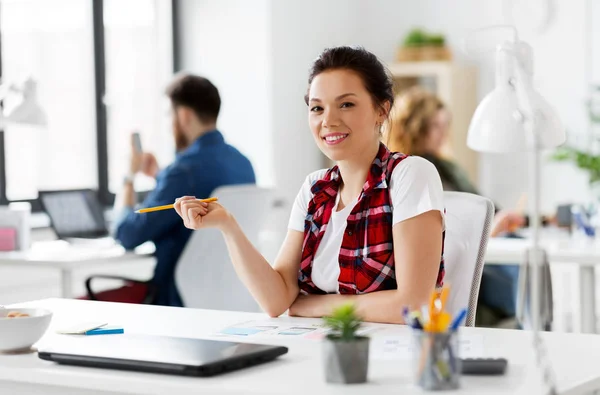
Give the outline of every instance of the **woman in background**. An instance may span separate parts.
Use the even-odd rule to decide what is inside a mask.
[[[391,115],[391,124],[383,139],[390,150],[423,157],[432,163],[437,168],[445,191],[456,191],[480,194],[470,181],[465,171],[456,163],[441,153],[447,139],[451,115],[442,101],[434,95],[418,87],[413,87],[398,96]],[[492,326],[507,318],[515,316],[519,266],[515,265],[484,265],[479,297],[479,305],[476,323],[481,326]],[[523,215],[507,210],[497,210],[491,230],[491,238],[507,234],[525,225],[526,220]]]

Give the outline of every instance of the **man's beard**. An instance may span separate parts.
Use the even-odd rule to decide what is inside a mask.
[[[175,142],[175,146],[176,152],[180,152],[184,150],[188,147],[189,144],[179,123],[177,119],[175,118],[173,122],[173,133]]]

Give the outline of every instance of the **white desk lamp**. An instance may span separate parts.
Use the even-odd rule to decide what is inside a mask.
[[[11,124],[24,124],[36,126],[46,126],[46,117],[37,100],[37,84],[33,79],[29,78],[19,83],[7,83],[0,85],[0,99],[3,104],[0,114],[0,129]]]
[[[538,363],[544,363],[545,352],[539,331],[551,320],[551,306],[548,286],[541,287],[541,270],[547,263],[544,250],[540,246],[539,234],[540,220],[540,150],[547,148],[555,148],[566,141],[566,133],[556,113],[534,88],[532,83],[533,69],[533,55],[531,46],[519,40],[515,29],[511,27],[513,34],[513,40],[504,42],[496,47],[496,81],[494,90],[483,99],[476,110],[469,128],[467,142],[468,146],[476,151],[491,152],[529,152],[530,190],[530,221],[532,245],[528,251],[526,263],[520,272],[519,302],[517,308],[519,321],[524,322],[525,310],[529,311],[529,317],[533,333]],[[546,366],[544,373],[546,381],[550,388],[549,393],[556,392],[550,367]],[[528,293],[530,300],[527,308],[525,300]]]

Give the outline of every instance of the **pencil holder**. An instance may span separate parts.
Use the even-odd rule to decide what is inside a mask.
[[[438,390],[449,390],[459,388],[460,370],[460,361],[458,353],[458,331],[450,331],[441,333],[416,330],[414,332],[413,365],[416,370],[416,383],[425,390],[435,391]]]

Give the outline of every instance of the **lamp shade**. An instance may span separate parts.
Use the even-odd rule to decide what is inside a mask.
[[[472,119],[468,132],[467,145],[476,151],[489,152],[517,152],[528,151],[532,149],[522,119],[522,111],[519,107],[516,91],[508,86],[504,85],[495,89],[485,97],[477,108]],[[535,127],[539,136],[540,148],[552,148],[560,145],[566,141],[566,133],[556,113],[548,103],[536,91],[531,91],[529,95],[535,116]]]
[[[527,117],[532,118],[534,130],[538,138],[538,148],[552,148],[560,145],[566,141],[566,134],[558,116],[555,111],[533,87],[533,50],[528,44],[521,41],[515,42],[506,42],[498,46],[496,53],[496,80],[495,89],[482,100],[475,112],[468,130],[467,145],[476,151],[489,152],[517,152],[534,150],[532,136],[528,135],[524,121]]]
[[[20,105],[14,108],[7,114],[6,113],[4,122],[7,124],[23,124],[43,127],[47,125],[47,121],[46,116],[37,101],[30,99],[28,99],[23,101]]]
[[[9,85],[0,89],[0,97],[3,101],[3,107],[0,116],[0,126],[4,127],[11,124],[22,124],[34,126],[46,126],[47,122],[46,116],[37,99],[37,83],[32,79],[28,79],[21,84],[17,85]]]

